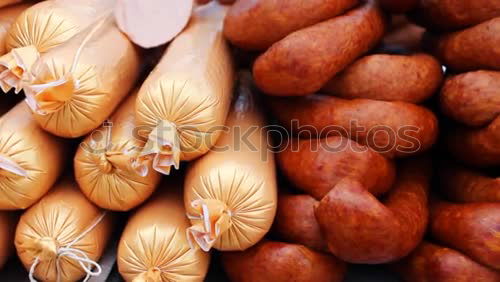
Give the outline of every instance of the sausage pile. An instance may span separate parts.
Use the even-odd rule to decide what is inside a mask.
[[[500,1],[422,1],[409,16],[428,30],[423,39],[424,48],[439,58],[448,71],[437,100],[445,121],[442,136],[442,152],[447,151],[451,155],[442,157],[436,181],[436,197],[431,200],[428,238],[408,257],[399,263],[398,270],[407,281],[455,281],[459,280],[472,281],[500,281],[500,275],[500,236],[500,180],[497,168],[500,164],[500,95],[498,94],[500,73],[500,54],[497,49],[500,38],[498,32],[500,20]]]
[[[279,137],[283,144],[277,151],[277,162],[283,177],[276,217],[270,239],[242,254],[223,255],[223,262],[231,279],[235,281],[286,281],[285,277],[298,276],[300,281],[312,281],[314,272],[306,276],[291,267],[292,259],[278,258],[280,252],[300,245],[310,252],[328,253],[324,263],[336,258],[348,263],[363,264],[387,264],[406,281],[458,281],[499,281],[500,214],[497,209],[500,193],[498,174],[500,139],[500,107],[496,75],[497,49],[495,18],[500,12],[500,1],[462,1],[381,1],[377,4],[367,0],[333,14],[327,19],[320,16],[331,1],[317,1],[317,21],[300,22],[297,10],[301,3],[281,3],[277,1],[237,1],[225,19],[225,35],[235,45],[244,50],[260,51],[252,67],[256,87],[269,96],[265,100],[271,115],[288,133]],[[233,269],[259,268],[247,280]],[[343,268],[331,266],[328,276],[344,274]],[[447,121],[440,135],[436,112]],[[281,277],[263,265],[270,264],[280,268]],[[450,151],[455,161],[447,161],[441,150]],[[393,16],[391,21],[387,20],[387,13],[406,13],[406,16]],[[344,276],[339,276],[328,281],[342,281]],[[430,149],[439,142],[439,146],[430,155]],[[476,168],[486,168],[483,174]]]
[[[210,281],[212,267],[223,269],[228,279],[235,282],[346,281],[355,265],[373,265],[408,282],[440,282],[463,281],[500,282],[500,4],[500,0],[147,0],[50,0],[42,1],[0,0],[0,90],[0,148],[0,266],[10,272],[8,260],[15,252],[30,281],[54,281],[107,280],[109,271],[101,257],[111,251],[121,278],[132,282]],[[116,251],[107,243],[117,241]]]

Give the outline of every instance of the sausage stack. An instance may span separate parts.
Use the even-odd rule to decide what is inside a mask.
[[[310,12],[298,1],[284,5],[281,1],[237,1],[226,17],[224,31],[227,38],[240,49],[263,51],[253,64],[253,74],[256,86],[267,96],[266,101],[274,118],[287,130],[277,157],[278,166],[285,177],[300,193],[281,192],[273,231],[274,241],[265,241],[245,252],[223,255],[223,261],[230,278],[235,281],[284,281],[283,277],[298,276],[297,270],[287,266],[295,255],[279,259],[283,252],[293,254],[298,245],[305,249],[301,259],[311,263],[313,256],[326,264],[334,258],[350,263],[377,264],[394,262],[408,255],[422,241],[428,222],[428,197],[432,171],[428,157],[416,157],[431,148],[438,139],[438,122],[436,116],[423,105],[441,86],[443,75],[441,65],[434,57],[402,44],[403,52],[394,52],[394,46],[375,49],[384,39],[384,35],[390,28],[387,18],[376,2],[328,1],[307,1],[316,8]],[[344,267],[330,267],[324,276],[337,278],[328,281],[343,281]],[[257,268],[261,266],[265,270],[252,272],[252,279],[246,279],[232,269]],[[265,263],[278,267],[282,272],[281,277],[261,265]],[[318,273],[308,272],[311,276],[301,276],[300,281],[311,281]],[[305,252],[322,254],[323,257],[309,255]],[[277,27],[269,30],[269,24]]]
[[[500,72],[500,53],[496,47],[500,42],[500,1],[421,1],[410,15],[414,21],[428,30],[424,38],[424,47],[441,60],[447,70],[447,76],[440,92],[439,103],[443,115],[451,120],[444,131],[442,141],[454,160],[444,162],[440,167],[437,193],[442,197],[432,200],[430,217],[429,240],[421,244],[414,253],[399,263],[397,269],[407,281],[493,281],[500,281],[500,251],[500,180],[497,168],[500,164],[500,95],[498,95]]]

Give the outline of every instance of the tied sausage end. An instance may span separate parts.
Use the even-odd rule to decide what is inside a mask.
[[[166,175],[170,174],[171,167],[174,166],[176,170],[179,168],[181,152],[179,138],[177,131],[177,129],[173,123],[163,120],[155,127],[148,136],[148,139],[144,147],[132,164],[132,166],[140,176],[144,176],[148,174],[148,163],[152,161],[152,167],[158,172]]]
[[[195,214],[188,214],[188,218],[192,221],[193,225],[187,229],[187,237],[191,248],[194,248],[195,244],[199,246],[203,251],[208,252],[213,246],[221,235],[231,227],[231,212],[223,202],[213,199],[199,199],[191,202],[191,205],[195,211]]]
[[[40,55],[35,46],[31,45],[25,47],[15,48],[10,52],[0,57],[0,87],[5,93],[9,91],[13,88],[15,89],[15,93],[18,94],[22,89],[25,80],[29,80],[32,67],[40,59]]]

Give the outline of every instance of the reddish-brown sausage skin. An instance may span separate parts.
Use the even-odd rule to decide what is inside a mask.
[[[225,271],[232,282],[288,282],[292,281],[299,282],[321,281],[336,282],[342,282],[346,271],[346,265],[331,255],[316,252],[304,246],[264,240],[246,251],[240,252],[226,252],[222,254],[222,261]]]
[[[487,125],[500,115],[500,97],[499,93],[500,85],[500,72],[494,71],[475,71],[461,74],[447,78],[441,91],[440,99],[442,111],[448,116],[461,123],[469,126],[478,127]]]
[[[478,262],[500,271],[500,203],[481,203],[455,204],[444,202],[434,202],[431,207],[430,229],[433,237],[448,246],[456,249],[462,252]]]
[[[278,237],[284,241],[303,245],[316,250],[328,252],[328,247],[321,233],[314,214],[314,205],[318,203],[314,198],[308,195],[297,195],[281,194],[279,199],[276,217],[274,222],[273,231]]]
[[[417,23],[429,29],[439,31],[452,30],[456,30],[475,25],[493,18],[500,16],[500,2],[495,0],[462,0],[458,1],[454,0],[427,0],[423,1],[419,1],[419,5],[415,11],[411,16]]]
[[[461,72],[482,69],[487,69],[500,70],[500,48],[494,48],[491,46],[500,46],[500,16],[464,30],[436,36],[428,34],[425,38],[424,43],[430,50],[434,54],[448,67],[455,71]]]
[[[292,33],[280,41],[276,43],[257,59],[253,67],[253,72],[256,84],[262,91],[270,95],[287,96],[298,96],[310,94],[316,92],[330,79],[358,57],[373,47],[382,38],[385,28],[385,19],[378,7],[372,1],[345,14]]]
[[[391,13],[404,13],[408,12],[416,7],[419,1],[420,0],[379,0],[382,9]]]
[[[491,282],[496,282],[500,281],[500,274],[474,261],[460,252],[444,247],[429,243],[424,241],[412,254],[395,265],[396,270],[406,282],[468,282],[472,281]]]
[[[351,100],[322,95],[311,95],[306,97],[273,98],[269,100],[272,112],[282,125],[297,132],[297,127],[302,126],[313,128],[318,136],[343,135],[371,148],[387,157],[399,157],[412,155],[426,150],[434,144],[437,138],[438,130],[438,122],[436,117],[430,110],[414,104],[403,102],[390,102],[365,99],[355,99]]]
[[[335,186],[321,201],[315,211],[316,218],[331,252],[342,260],[353,263],[379,264],[397,260],[409,254],[422,240],[428,220],[428,211],[427,204],[430,173],[429,162],[420,160],[410,160],[402,166],[395,185],[382,203],[365,189],[359,182],[346,179]]]
[[[450,200],[454,202],[470,203],[471,202],[500,202],[500,178],[493,178],[465,168],[446,163],[440,170],[441,192]]]
[[[419,103],[429,98],[438,88],[441,84],[443,76],[441,64],[433,57],[423,53],[412,55],[395,55],[379,54],[362,57],[336,76],[325,85],[322,92],[333,95],[338,97],[351,99],[356,98],[361,98],[388,101],[403,101],[411,103]]]
[[[296,187],[320,200],[338,183],[345,177],[349,177],[357,180],[371,193],[377,195],[383,194],[391,188],[395,178],[395,167],[394,163],[368,148],[357,143],[347,138],[338,136],[331,136],[323,139],[291,139],[289,143],[282,151],[277,154],[277,162],[282,171],[285,175]]]
[[[274,43],[282,39],[291,33],[298,30],[332,18],[355,6],[359,0],[310,0],[306,1],[300,0],[254,0],[250,1],[246,0],[238,0],[229,10],[224,21],[224,36],[235,45],[243,49],[250,50],[264,50],[270,47]]]
[[[450,131],[446,138],[448,146],[452,154],[458,159],[465,163],[481,167],[493,166],[500,165],[500,115],[487,126],[487,127],[479,129],[474,129],[462,127]]]

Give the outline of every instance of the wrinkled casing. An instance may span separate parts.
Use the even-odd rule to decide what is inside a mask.
[[[22,4],[18,5],[7,7],[0,9],[0,55],[7,53],[6,42],[9,30],[11,26],[19,15],[26,9],[31,6],[28,4]],[[3,2],[0,0],[0,7],[3,6]],[[21,2],[19,1],[11,1],[12,2]]]
[[[100,29],[84,47],[77,63],[73,77],[80,81],[80,86],[72,95],[71,99],[63,103],[57,111],[45,115],[35,114],[36,121],[46,130],[58,136],[70,138],[83,136],[99,126],[107,118],[130,91],[134,85],[139,73],[139,56],[136,49],[126,36],[122,34],[114,24],[108,23]],[[43,61],[47,63],[50,75],[56,79],[61,79],[70,70],[76,53],[82,42],[83,38],[79,36],[65,44],[53,49],[42,56]],[[43,84],[51,81],[39,81]]]
[[[22,215],[16,231],[15,244],[19,258],[28,270],[40,251],[35,246],[37,241],[43,238],[53,239],[60,248],[66,246],[95,223],[103,211],[98,208],[86,199],[84,195],[78,190],[76,183],[66,180],[56,185],[51,192]],[[112,230],[112,216],[108,213],[96,226],[72,247],[83,251],[94,261],[98,261],[103,252]],[[77,281],[85,275],[78,262],[63,256],[60,260],[61,272],[61,281]],[[42,281],[56,281],[56,275],[55,260],[40,257],[40,261],[35,270],[35,277]]]
[[[234,81],[234,71],[228,46],[222,34],[222,21],[226,10],[219,5],[211,5],[196,9],[188,26],[170,45],[162,59],[143,85],[140,90],[136,106],[137,122],[138,126],[148,128],[144,131],[147,136],[160,120],[165,120],[175,124],[179,139],[181,151],[180,160],[191,160],[206,153],[217,140],[220,134],[219,126],[224,125],[230,105]]]
[[[8,51],[14,48],[25,47],[33,44],[39,52],[43,53],[62,44],[91,25],[108,10],[114,5],[114,0],[50,0],[38,3],[25,11],[19,16],[9,31],[6,41],[6,47]]]
[[[224,203],[231,212],[231,225],[228,230],[221,235],[214,245],[216,249],[224,251],[235,250],[245,250],[258,242],[269,230],[275,216],[277,203],[277,193],[274,156],[267,146],[266,131],[262,128],[264,122],[260,114],[255,110],[251,95],[240,95],[234,105],[234,109],[228,117],[227,126],[229,131],[222,134],[216,146],[217,151],[212,151],[196,161],[190,166],[186,177],[185,188],[185,206],[189,214],[196,214],[191,202],[198,199],[215,199]],[[248,139],[242,138],[248,132],[253,132],[248,135]]]
[[[163,185],[163,189],[169,191],[157,195],[138,210],[129,220],[121,238],[118,251],[118,265],[120,273],[126,281],[131,281],[137,278],[157,273],[158,281],[203,281],[208,270],[210,255],[200,250],[191,249],[187,240],[185,231],[190,221],[186,218],[181,195],[181,184],[173,182],[174,184]],[[173,183],[169,179],[166,183]]]
[[[28,177],[25,177],[12,174],[3,174],[0,169],[0,210],[24,209],[30,206],[43,196],[54,184],[57,179],[62,172],[65,159],[66,147],[60,139],[47,133],[40,128],[33,118],[30,110],[26,104],[22,102],[0,118],[0,155],[8,158],[15,162],[27,172]]]
[[[102,208],[113,210],[124,211],[130,210],[145,201],[153,192],[160,180],[160,174],[150,168],[148,175],[143,177],[136,173],[130,166],[133,155],[143,144],[134,134],[135,126],[135,106],[136,94],[127,98],[114,114],[106,127],[102,126],[91,133],[80,146],[74,160],[75,176],[80,188],[87,198]],[[91,148],[91,139],[101,145],[96,148]],[[110,143],[106,148],[106,140],[109,136]]]

